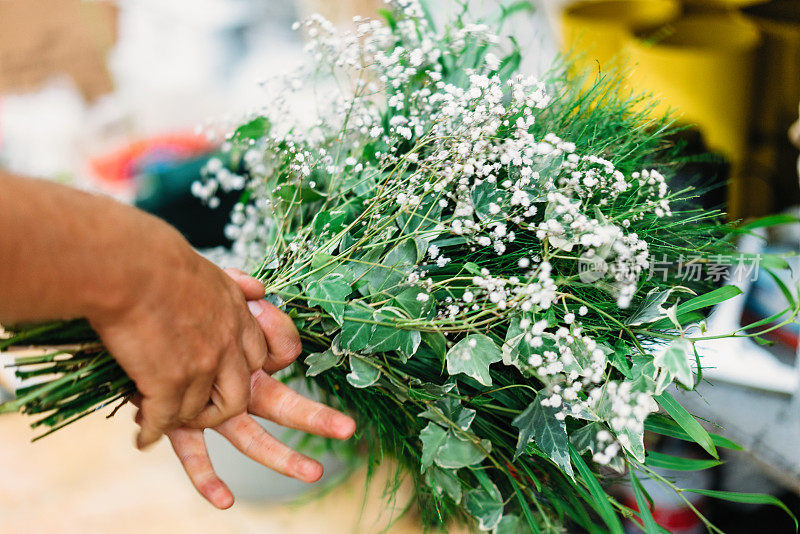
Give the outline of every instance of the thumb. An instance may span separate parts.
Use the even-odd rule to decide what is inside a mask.
[[[223,271],[235,281],[243,293],[246,300],[255,300],[263,298],[265,294],[265,290],[264,286],[261,282],[238,269],[228,268]]]

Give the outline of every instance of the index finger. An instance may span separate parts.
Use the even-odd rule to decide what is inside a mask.
[[[328,406],[304,397],[283,383],[263,372],[256,372],[251,379],[251,397],[248,409],[251,414],[270,420],[280,425],[324,437],[343,440],[351,437],[356,430],[356,423],[352,418]]]
[[[141,429],[137,436],[136,444],[137,448],[141,450],[155,443],[164,434],[178,425],[178,417],[181,401],[181,395],[174,395],[167,397],[143,397],[141,403],[140,411],[141,415]]]
[[[302,350],[302,346],[299,334],[291,318],[274,305],[263,300],[252,301],[253,305],[261,307],[261,312],[255,318],[262,330],[266,339],[268,348],[268,357],[263,369],[269,373],[274,373],[290,365],[300,354]]]

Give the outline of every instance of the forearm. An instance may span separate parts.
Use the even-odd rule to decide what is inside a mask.
[[[94,317],[113,312],[123,306],[143,284],[169,283],[165,280],[153,280],[150,274],[151,266],[156,259],[162,266],[178,260],[181,256],[163,244],[168,241],[181,245],[182,240],[167,225],[140,211],[110,199],[47,182],[13,177],[0,172],[0,321],[15,322],[81,317]]]

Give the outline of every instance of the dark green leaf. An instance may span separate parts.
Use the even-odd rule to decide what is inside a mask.
[[[630,469],[630,475],[634,494],[637,506],[644,530],[647,534],[659,534],[663,530],[655,521],[651,512],[649,499],[645,498],[646,492],[637,478],[633,469]]]
[[[645,463],[645,464],[652,467],[678,471],[694,471],[712,468],[722,464],[723,462],[719,460],[684,458],[672,456],[654,451],[649,451]]]
[[[619,519],[611,505],[610,498],[602,488],[594,475],[578,453],[570,445],[570,456],[582,479],[586,485],[592,497],[598,512],[613,534],[625,534]]]
[[[706,430],[698,423],[696,419],[683,408],[669,393],[666,392],[654,398],[658,403],[691,438],[695,442],[715,458],[719,458],[713,441]]]
[[[747,493],[739,493],[715,490],[699,489],[683,489],[682,491],[691,492],[709,497],[733,502],[749,504],[761,504],[777,506],[783,510],[794,520],[796,532],[798,528],[798,522],[795,516],[782,501],[771,495]]]
[[[672,437],[686,441],[694,441],[679,425],[672,420],[660,414],[651,414],[645,423],[645,429],[648,431]],[[716,446],[734,450],[744,450],[741,446],[725,437],[715,434],[709,434],[713,442]]]

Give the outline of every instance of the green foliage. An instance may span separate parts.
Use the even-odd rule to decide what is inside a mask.
[[[448,374],[455,375],[462,373],[474,379],[485,386],[492,386],[492,380],[489,371],[489,365],[502,360],[502,353],[495,343],[489,337],[479,334],[474,334],[466,337],[451,347],[446,356]]]
[[[532,439],[535,441],[537,447],[569,476],[573,476],[572,468],[569,457],[569,442],[564,421],[560,421],[555,417],[557,410],[542,405],[543,396],[540,392],[530,405],[512,421],[512,425],[520,429],[515,455],[515,459],[520,456]]]
[[[476,181],[472,158],[483,143],[517,142],[511,131],[527,114],[508,111],[493,129],[465,139],[457,137],[469,125],[456,121],[447,135],[432,133],[436,125],[424,122],[435,106],[414,99],[415,94],[438,91],[435,76],[450,84],[451,94],[473,90],[472,74],[483,72],[513,85],[523,56],[513,40],[494,44],[471,25],[466,10],[430,42],[439,53],[399,84],[388,79],[356,114],[344,113],[343,122],[279,135],[265,116],[251,120],[231,134],[232,155],[254,154],[263,160],[243,170],[249,183],[259,182],[242,196],[249,206],[268,206],[269,239],[255,274],[294,321],[304,341],[304,355],[294,369],[330,402],[357,415],[362,440],[353,445],[354,454],[366,451],[371,465],[392,456],[412,481],[423,520],[441,527],[454,518],[500,534],[559,532],[571,522],[590,532],[622,533],[621,517],[639,516],[647,532],[662,532],[648,511],[648,497],[636,475],[655,467],[679,470],[712,468],[719,460],[678,458],[644,450],[642,425],[614,423],[614,404],[628,402],[639,408],[655,398],[667,414],[650,414],[643,429],[698,443],[716,459],[716,447],[739,448],[733,442],[709,433],[665,391],[674,380],[690,389],[696,380],[687,359],[693,354],[693,340],[685,326],[702,317],[704,311],[741,294],[733,285],[715,289],[708,281],[684,282],[672,269],[664,278],[639,276],[629,307],[620,304],[618,288],[608,281],[582,282],[579,259],[587,247],[538,226],[558,219],[565,206],[551,200],[555,193],[569,193],[568,155],[607,159],[629,188],[612,199],[598,192],[568,199],[582,215],[646,242],[651,257],[677,262],[683,256],[731,255],[731,227],[720,223],[720,216],[694,207],[698,189],[669,192],[672,215],[656,216],[634,174],[650,168],[670,179],[681,164],[680,147],[671,142],[670,118],[650,115],[645,96],[620,94],[618,73],[604,73],[587,82],[560,64],[545,79],[550,103],[525,109],[536,116],[525,131],[536,141],[519,147],[520,158],[498,159],[490,175]],[[19,326],[0,346],[82,344],[78,350],[17,359],[16,365],[21,378],[50,377],[19,391],[18,399],[0,409],[42,415],[36,424],[53,431],[111,402],[128,400],[136,389],[85,321]],[[435,23],[427,10],[420,20],[394,10],[382,12],[391,33],[382,50],[388,58],[397,50],[399,72],[414,70],[407,54]],[[630,509],[605,492],[608,468],[629,473],[639,513]],[[506,181],[516,184],[531,208],[525,222],[498,210],[516,205]],[[574,152],[562,146],[548,159],[526,151],[550,136],[575,144]],[[596,385],[601,397],[592,400],[585,390],[566,392],[566,377],[572,374]],[[517,1],[500,9],[489,21],[495,27],[531,4]],[[527,294],[546,293],[545,261],[552,273],[553,297],[523,306]],[[454,229],[457,210],[483,231],[490,244],[481,243],[469,228]],[[799,299],[780,283],[789,307],[774,318],[796,315]],[[708,496],[781,505],[767,497],[713,493]],[[626,446],[605,465],[599,465],[609,439]],[[419,126],[392,138],[393,124],[421,117]],[[741,228],[745,231],[787,221],[773,218]],[[765,266],[779,270],[786,265],[781,258],[769,257]],[[378,135],[363,133],[368,117],[374,117]],[[614,247],[607,242],[592,252],[608,258]],[[741,330],[754,338],[769,321]],[[330,57],[324,75],[342,76]],[[483,93],[462,116],[486,105]],[[502,94],[502,108],[510,110],[514,94]],[[383,98],[402,93],[403,107]]]

